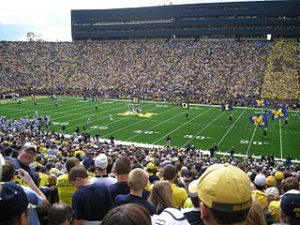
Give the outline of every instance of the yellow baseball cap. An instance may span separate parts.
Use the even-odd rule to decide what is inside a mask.
[[[235,212],[245,210],[250,208],[252,203],[251,190],[251,185],[250,180],[246,174],[240,169],[236,167],[229,164],[215,164],[207,168],[204,174],[200,177],[197,189],[198,197],[207,207],[215,209],[219,211],[228,212]]]
[[[146,166],[147,169],[154,169],[155,167],[155,165],[151,162],[149,162]]]
[[[276,180],[274,176],[271,175],[266,178],[266,182],[267,186],[271,187],[275,186],[276,182]]]
[[[252,190],[252,195],[253,199],[256,199],[260,204],[263,210],[264,209],[267,207],[267,195],[263,192],[258,190],[254,190],[253,192]]]
[[[280,181],[284,179],[284,175],[283,172],[279,171],[278,170],[275,174],[275,176],[276,180]]]

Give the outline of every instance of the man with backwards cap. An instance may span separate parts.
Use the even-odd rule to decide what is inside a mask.
[[[248,177],[243,171],[236,167],[228,164],[214,164],[208,168],[204,174],[200,177],[197,189],[198,197],[201,201],[200,208],[201,217],[205,225],[213,225],[226,224],[230,225],[243,223],[245,220],[252,204],[251,189],[250,179]]]
[[[39,180],[38,176],[33,169],[33,168],[30,167],[30,164],[33,162],[36,155],[37,149],[36,145],[30,142],[26,142],[22,147],[20,151],[19,150],[18,158],[16,159],[11,159],[11,161],[13,164],[16,170],[22,169],[29,173],[29,174],[33,180],[36,185],[39,186],[38,184],[38,180]],[[27,185],[24,183],[23,184],[21,179],[16,181],[23,185]]]

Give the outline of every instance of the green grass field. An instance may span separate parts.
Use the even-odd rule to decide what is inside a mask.
[[[144,113],[153,113],[152,117],[142,118],[137,115],[120,115],[126,112],[131,105],[131,101],[109,100],[99,100],[95,103],[90,99],[84,101],[83,98],[63,97],[58,97],[58,107],[55,107],[54,100],[45,97],[41,97],[36,99],[37,103],[35,107],[31,99],[23,99],[21,104],[11,100],[0,101],[0,116],[4,116],[7,118],[19,118],[26,115],[30,117],[34,116],[36,111],[41,115],[50,115],[52,123],[51,130],[57,131],[61,131],[61,123],[66,123],[66,133],[70,134],[74,133],[75,127],[80,126],[81,130],[86,124],[87,118],[91,119],[92,125],[86,129],[93,135],[100,134],[101,138],[107,139],[111,136],[120,141],[158,145],[165,145],[167,134],[172,137],[171,146],[186,147],[189,143],[196,146],[197,149],[207,150],[214,142],[218,144],[218,151],[227,152],[231,146],[234,146],[236,154],[266,155],[274,153],[277,158],[286,158],[289,154],[295,159],[300,159],[300,112],[289,111],[289,123],[286,127],[283,120],[273,121],[269,118],[269,125],[267,139],[262,136],[263,128],[252,125],[249,121],[249,117],[263,109],[258,109],[234,108],[233,112],[221,112],[220,107],[212,106],[190,105],[188,120],[185,117],[186,110],[177,105],[173,105],[162,103],[146,102],[142,102],[136,107],[141,108]],[[233,114],[233,121],[228,121],[229,113]],[[110,121],[109,115],[112,115],[113,121]],[[95,111],[95,105],[99,106]]]

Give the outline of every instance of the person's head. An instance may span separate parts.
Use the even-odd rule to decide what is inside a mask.
[[[12,163],[10,162],[12,161],[6,160],[5,159],[5,163],[2,168],[3,168],[2,171],[2,177],[1,181],[4,182],[10,181],[14,178],[15,172],[16,172],[14,167]]]
[[[28,200],[26,194],[23,189],[23,188],[16,184],[12,182],[1,185],[0,192],[0,217],[1,225],[27,225],[28,223],[28,217],[27,212]]]
[[[266,180],[266,185],[269,187],[274,187],[276,184],[276,178],[273,176],[271,175],[267,177]]]
[[[297,178],[293,177],[289,177],[285,179],[282,182],[282,189],[284,193],[290,190],[294,189],[299,190],[299,182]]]
[[[124,156],[121,156],[117,158],[114,164],[113,169],[113,173],[115,173],[117,175],[128,175],[131,169],[130,161],[128,157]]]
[[[174,207],[175,205],[172,195],[172,189],[170,183],[167,181],[159,181],[154,184],[150,195],[149,200],[157,209],[160,209],[162,207]]]
[[[95,159],[95,166],[98,170],[99,169],[103,170],[107,168],[108,164],[108,159],[106,155],[104,154],[99,154]]]
[[[85,179],[88,179],[88,174],[85,168],[84,167],[76,166],[74,167],[73,167],[69,173],[69,182],[75,186],[76,188],[80,188],[83,184]]]
[[[265,175],[264,175],[260,173],[256,175],[254,180],[254,184],[257,190],[264,190],[265,188],[266,183],[266,179]]]
[[[162,171],[163,179],[166,180],[173,182],[175,179],[177,174],[176,167],[174,166],[175,165],[169,164],[165,166],[164,167]]]
[[[240,169],[234,166],[227,164],[215,164],[207,168],[207,169],[200,177],[197,189],[198,197],[201,201],[200,206],[201,217],[206,225],[215,224],[232,224],[244,222],[252,204],[251,189],[251,185],[250,180],[246,174]]]
[[[278,200],[279,200],[280,196],[279,194],[279,190],[275,187],[270,187],[266,189],[265,192],[265,193],[267,197],[267,206],[269,205],[271,201]]]
[[[131,171],[130,172],[128,178],[128,186],[129,186],[131,190],[136,191],[141,191],[145,188],[148,183],[148,174],[143,169],[137,168]]]
[[[67,225],[71,224],[73,216],[73,212],[71,207],[69,205],[62,203],[54,203],[50,208],[48,214],[48,225]]]
[[[278,181],[282,181],[284,178],[284,173],[281,171],[276,171],[275,175],[274,176],[277,182]]]
[[[289,191],[285,193],[281,199],[280,207],[281,209],[281,220],[285,223],[291,225],[296,225],[300,224],[300,191],[298,190],[296,190],[292,189],[294,190],[289,190]]]
[[[246,219],[245,224],[246,225],[265,225],[267,224],[265,219],[265,215],[264,211],[261,206],[259,202],[255,201],[253,201],[252,205]]]
[[[80,163],[79,159],[78,159],[74,157],[70,157],[72,158],[67,159],[66,164],[66,168],[68,173],[70,172],[72,168],[79,165]]]
[[[125,204],[111,209],[103,219],[101,225],[120,225],[118,224],[127,225],[151,225],[151,218],[149,212],[143,207],[137,204],[131,203],[127,204]]]
[[[19,152],[18,159],[20,162],[26,166],[28,166],[33,162],[36,155],[37,148],[34,144],[30,142],[26,142],[22,147]]]
[[[52,186],[57,184],[57,176],[54,174],[50,174],[48,177],[48,183],[51,187]]]

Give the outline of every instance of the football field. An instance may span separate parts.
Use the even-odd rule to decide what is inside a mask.
[[[61,132],[63,122],[66,126],[65,133],[70,134],[74,133],[76,126],[79,126],[81,130],[85,129],[91,133],[91,135],[99,134],[100,138],[107,139],[112,136],[118,141],[128,142],[136,144],[161,145],[165,145],[167,136],[170,135],[172,146],[185,147],[189,144],[194,145],[197,149],[206,150],[214,143],[218,144],[218,151],[224,152],[228,152],[231,146],[234,146],[236,154],[249,154],[258,156],[272,154],[279,158],[286,158],[289,154],[294,159],[300,159],[300,113],[297,111],[289,111],[288,125],[284,125],[284,120],[272,121],[268,116],[269,124],[266,137],[262,136],[263,128],[252,125],[249,121],[250,116],[263,110],[258,108],[242,108],[234,107],[233,111],[229,112],[222,112],[220,106],[202,105],[190,105],[189,109],[182,109],[179,105],[175,105],[164,103],[142,101],[137,105],[133,105],[131,101],[100,99],[96,102],[91,99],[84,100],[83,98],[67,97],[59,97],[56,106],[55,101],[47,97],[37,97],[35,106],[31,98],[25,98],[20,100],[20,105],[18,101],[8,100],[0,101],[0,116],[12,119],[17,119],[28,115],[30,119],[37,113],[42,116],[51,115],[51,126],[50,130]],[[229,121],[229,114],[232,114],[233,120]],[[137,108],[142,112],[140,114],[135,112]],[[90,118],[91,124],[87,124],[87,118]],[[185,116],[188,110],[188,117]]]

